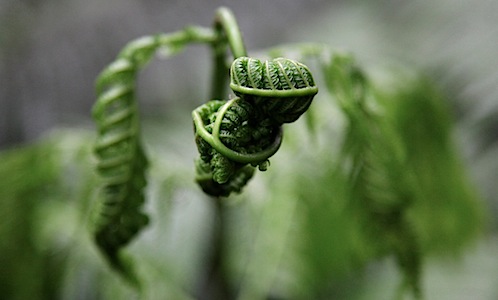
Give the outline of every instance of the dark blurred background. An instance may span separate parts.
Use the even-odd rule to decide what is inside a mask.
[[[495,181],[498,173],[498,80],[498,25],[498,2],[491,0],[457,1],[445,0],[412,0],[340,1],[310,0],[204,1],[200,0],[176,1],[90,0],[86,1],[68,0],[64,1],[2,0],[0,4],[0,149],[32,141],[51,128],[62,126],[90,126],[90,111],[94,98],[94,79],[101,69],[112,60],[120,49],[129,41],[143,35],[175,31],[193,23],[210,27],[215,9],[222,5],[228,6],[234,11],[250,51],[290,42],[315,42],[326,43],[334,47],[354,52],[363,64],[398,62],[412,65],[428,73],[448,95],[457,123],[457,140],[485,197],[496,195]],[[145,115],[163,117],[180,105],[194,106],[206,100],[209,81],[205,77],[209,71],[210,51],[201,47],[192,47],[184,54],[175,59],[152,64],[140,77],[141,109]]]

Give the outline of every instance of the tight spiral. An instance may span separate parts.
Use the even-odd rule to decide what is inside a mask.
[[[314,82],[312,75],[308,68],[303,64],[293,60],[284,58],[279,58],[269,61],[262,62],[258,59],[246,57],[239,57],[231,65],[230,75],[231,81],[230,86],[237,96],[246,100],[252,102],[268,116],[278,124],[289,123],[296,121],[309,107],[313,98],[317,94],[318,89]]]
[[[267,170],[267,159],[277,151],[281,142],[281,127],[257,114],[252,104],[239,98],[228,101],[222,101],[216,100],[210,101],[193,111],[193,116],[196,135],[195,140],[201,157],[196,161],[197,181],[206,193],[215,196],[228,196],[232,191],[239,192],[253,175],[253,166],[259,166],[259,170]]]
[[[252,176],[254,171],[252,167],[257,167],[261,171],[265,171],[269,164],[268,158],[275,154],[279,147],[282,140],[282,124],[296,121],[309,107],[313,98],[318,91],[310,71],[305,65],[289,59],[281,58],[263,62],[257,59],[246,57],[239,57],[231,64],[230,75],[231,81],[230,86],[237,97],[229,101],[214,100],[210,101],[193,111],[195,138],[200,157],[196,162],[197,181],[206,193],[215,196],[227,196],[232,192],[239,192]]]

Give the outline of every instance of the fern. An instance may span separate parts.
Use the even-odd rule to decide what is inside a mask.
[[[482,215],[473,190],[468,183],[450,137],[451,121],[440,97],[428,81],[391,70],[390,76],[399,77],[383,86],[366,68],[359,68],[352,56],[331,51],[322,45],[300,44],[271,49],[264,53],[271,58],[266,61],[248,56],[237,25],[229,10],[223,8],[217,11],[213,28],[189,27],[177,32],[144,37],[130,43],[100,75],[96,82],[97,102],[92,111],[98,130],[94,149],[99,188],[91,241],[85,235],[86,204],[95,181],[90,173],[80,174],[88,160],[84,139],[71,149],[49,143],[0,155],[0,204],[2,213],[0,235],[10,242],[0,247],[3,267],[0,276],[9,286],[27,276],[22,284],[33,288],[17,292],[8,286],[6,296],[35,297],[43,292],[38,277],[51,286],[47,295],[74,298],[84,289],[85,297],[187,298],[184,288],[198,295],[222,293],[218,298],[262,299],[271,298],[325,299],[355,297],[362,282],[362,268],[372,261],[393,256],[403,276],[399,297],[408,292],[422,298],[422,267],[430,254],[458,253],[480,230]],[[213,49],[214,59],[212,97],[192,112],[195,140],[199,156],[195,164],[195,180],[206,194],[199,192],[192,180],[191,157],[186,167],[184,151],[161,150],[161,155],[150,160],[155,182],[147,192],[149,156],[144,145],[136,93],[137,76],[161,49],[167,57],[180,53],[190,43],[205,43]],[[150,143],[158,148],[168,145],[191,147],[192,123],[178,123],[159,128]],[[165,200],[153,209],[156,227],[132,251],[140,255],[128,256],[124,249],[148,224],[149,217],[144,212],[145,195],[149,193]],[[191,217],[171,220],[164,216],[173,208],[181,210],[188,206]],[[130,285],[123,285],[101,262],[109,263]],[[253,187],[227,201],[218,197],[240,192],[253,179]],[[328,87],[330,94],[314,96],[318,90],[315,81]],[[268,170],[270,157],[272,161],[271,171],[254,179],[255,169]],[[208,207],[196,206],[206,200],[213,206],[214,223]],[[205,275],[198,271],[200,258],[206,258]],[[63,253],[64,261],[53,262],[53,253]],[[234,97],[225,100],[229,80]],[[79,286],[82,276],[91,277],[88,285]],[[166,135],[175,143],[157,142]],[[227,47],[231,50],[234,62],[227,58]],[[322,72],[309,72],[315,66],[322,67]],[[66,201],[72,194],[77,195],[77,201]],[[183,205],[186,201],[197,201],[194,205]],[[60,155],[81,152],[85,155]]]
[[[336,97],[340,106],[347,118],[347,125],[345,137],[342,148],[342,159],[345,169],[350,178],[351,203],[353,210],[359,212],[357,223],[364,227],[365,238],[370,236],[376,239],[370,241],[377,246],[378,255],[393,253],[405,277],[405,283],[418,298],[421,292],[420,282],[422,259],[423,255],[420,251],[420,244],[414,231],[407,217],[408,210],[415,200],[416,194],[412,180],[413,172],[405,167],[405,150],[394,135],[390,126],[383,114],[382,107],[373,93],[365,74],[356,66],[351,58],[338,56],[333,59],[326,74],[332,77],[326,78],[329,88]]]
[[[264,171],[269,167],[268,159],[278,151],[282,142],[283,124],[294,122],[308,109],[318,90],[307,66],[294,60],[279,58],[264,62],[248,57],[235,21],[227,9],[219,9],[213,30],[191,27],[177,33],[142,38],[125,47],[115,62],[103,71],[97,82],[98,99],[93,111],[99,133],[95,150],[103,186],[95,235],[97,243],[113,266],[132,283],[141,287],[131,266],[120,251],[147,224],[148,219],[142,211],[146,181],[147,159],[142,146],[137,105],[134,95],[137,73],[160,47],[168,47],[170,54],[176,54],[188,43],[199,42],[211,45],[214,51],[213,99],[193,110],[195,140],[200,157],[196,162],[196,180],[206,194],[213,196],[228,196],[233,192],[240,192],[253,176],[255,166]],[[406,122],[408,118],[400,95],[383,95],[350,55],[332,54],[325,46],[309,45],[297,45],[295,49],[299,58],[314,57],[323,69],[323,78],[346,122],[343,139],[335,141],[339,154],[335,159],[332,152],[322,159],[333,166],[331,171],[314,171],[309,174],[319,182],[344,185],[338,197],[351,220],[343,222],[356,237],[347,241],[353,249],[351,254],[340,253],[352,261],[351,265],[362,264],[374,258],[393,254],[404,276],[401,292],[408,288],[417,298],[423,294],[420,281],[424,256],[430,249],[425,246],[428,234],[424,233],[424,224],[412,215],[417,208],[426,207],[435,183],[420,176],[418,166],[431,160],[418,155],[411,147],[417,148],[424,143],[425,136],[413,143],[406,136],[412,134]],[[254,270],[248,272],[251,281],[242,289],[242,297],[263,296],[270,288],[267,281],[263,287],[261,282],[275,278],[279,263],[280,254],[268,266],[255,262],[257,268],[270,268],[266,280],[256,278]],[[319,219],[325,224],[342,224],[326,221],[327,212],[319,213],[311,207],[320,203],[322,207],[332,209],[337,207],[323,204],[326,200],[335,201],[334,197],[316,193],[317,197],[325,197],[312,202],[306,216]],[[227,67],[225,59],[227,45],[232,51],[234,61],[230,70],[230,86],[237,97],[230,100],[222,100],[219,96],[224,94]],[[317,111],[307,117],[308,135],[318,135],[318,128],[333,128],[319,123],[329,117],[329,113]],[[455,161],[449,159],[440,172],[453,172],[455,182],[465,182],[459,176]],[[334,263],[314,261],[310,270],[326,275]],[[298,186],[303,180],[295,169],[284,175],[290,186]],[[450,152],[449,142],[434,146],[439,156]],[[275,48],[267,52],[272,56],[289,51]],[[442,189],[439,196],[447,199],[453,197],[448,190]],[[437,113],[437,107],[428,104],[426,114]],[[294,191],[297,199],[306,198],[301,191]],[[305,139],[312,141],[313,137],[301,137],[296,140],[302,144]],[[293,157],[289,161],[297,165],[306,166]],[[218,213],[225,209],[216,198]],[[281,243],[277,252],[282,254],[285,242]],[[313,227],[305,221],[296,226]],[[314,294],[304,287],[302,295]],[[473,208],[471,200],[462,207]],[[408,97],[415,97],[416,91],[409,91]],[[217,264],[219,256],[218,252],[212,261]],[[224,231],[223,220],[217,230]],[[471,192],[467,192],[464,198],[471,198]],[[330,246],[323,246],[324,251],[330,251]],[[219,273],[218,264],[212,268]],[[312,240],[319,239],[321,235],[315,235]],[[431,131],[423,126],[423,132]],[[469,230],[469,238],[475,231]],[[218,243],[213,249],[221,249]],[[462,203],[468,200],[456,199]],[[449,128],[441,128],[445,133]]]
[[[146,181],[147,160],[141,140],[139,112],[135,97],[135,84],[138,73],[151,59],[158,49],[166,47],[170,50],[169,55],[177,54],[187,43],[199,41],[210,42],[214,39],[212,34],[201,29],[188,28],[183,31],[166,35],[159,35],[140,38],[128,44],[118,56],[116,60],[103,70],[97,80],[96,89],[98,97],[93,109],[93,116],[97,125],[98,136],[95,146],[95,153],[98,160],[97,169],[102,179],[102,190],[94,228],[96,242],[108,258],[110,263],[134,284],[138,283],[130,268],[119,256],[119,249],[129,243],[143,227],[148,224],[148,218],[142,211]]]
[[[128,274],[118,257],[118,250],[129,242],[148,221],[146,215],[141,212],[141,206],[144,201],[143,189],[145,185],[145,171],[147,163],[139,137],[139,112],[135,102],[134,81],[138,70],[150,57],[153,51],[158,45],[155,38],[143,39],[128,47],[101,75],[97,81],[97,92],[99,96],[93,110],[93,115],[96,120],[99,134],[95,148],[96,155],[99,160],[97,168],[103,179],[102,200],[98,213],[95,229],[95,238],[97,243],[108,257],[112,265]]]

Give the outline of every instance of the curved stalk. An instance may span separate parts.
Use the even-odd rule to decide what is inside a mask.
[[[247,56],[247,52],[245,46],[240,29],[232,12],[227,7],[222,7],[217,10],[214,25],[213,25],[215,34],[217,37],[217,42],[212,44],[213,50],[213,59],[214,63],[211,99],[222,99],[226,98],[225,92],[226,94],[227,81],[226,81],[228,70],[226,48],[228,46],[232,53],[234,59],[244,56]]]
[[[225,35],[234,58],[242,57],[243,56],[247,56],[247,51],[246,51],[241,32],[235,18],[233,14],[227,7],[222,7],[217,10],[216,14],[214,27],[217,34],[223,34]]]

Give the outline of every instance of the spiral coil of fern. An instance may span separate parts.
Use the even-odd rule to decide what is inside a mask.
[[[211,101],[193,111],[193,115],[195,131],[195,139],[201,158],[196,162],[197,170],[197,181],[205,192],[214,196],[228,196],[232,191],[239,192],[252,176],[252,172],[246,165],[257,166],[262,171],[266,171],[268,164],[268,158],[275,154],[278,150],[282,141],[282,124],[296,121],[309,107],[314,96],[318,91],[310,71],[304,64],[288,59],[280,58],[270,61],[262,62],[257,59],[246,57],[239,57],[232,63],[230,75],[231,81],[230,86],[238,97],[226,102],[217,100]]]
[[[294,60],[283,58],[278,58],[268,61],[262,62],[258,59],[246,57],[240,57],[232,63],[230,75],[231,81],[230,86],[237,96],[252,102],[268,116],[273,120],[279,124],[294,122],[307,110],[311,103],[313,98],[317,93],[318,89],[314,82],[313,77],[307,66]]]
[[[246,101],[238,98],[227,101],[211,101],[193,111],[194,126],[196,135],[195,139],[201,157],[196,163],[198,172],[197,181],[206,193],[215,196],[228,196],[231,191],[239,191],[252,176],[253,170],[244,166],[250,164],[255,166],[259,165],[261,170],[265,170],[267,159],[278,151],[282,140],[282,132],[281,128],[263,120],[259,120],[252,105]]]

